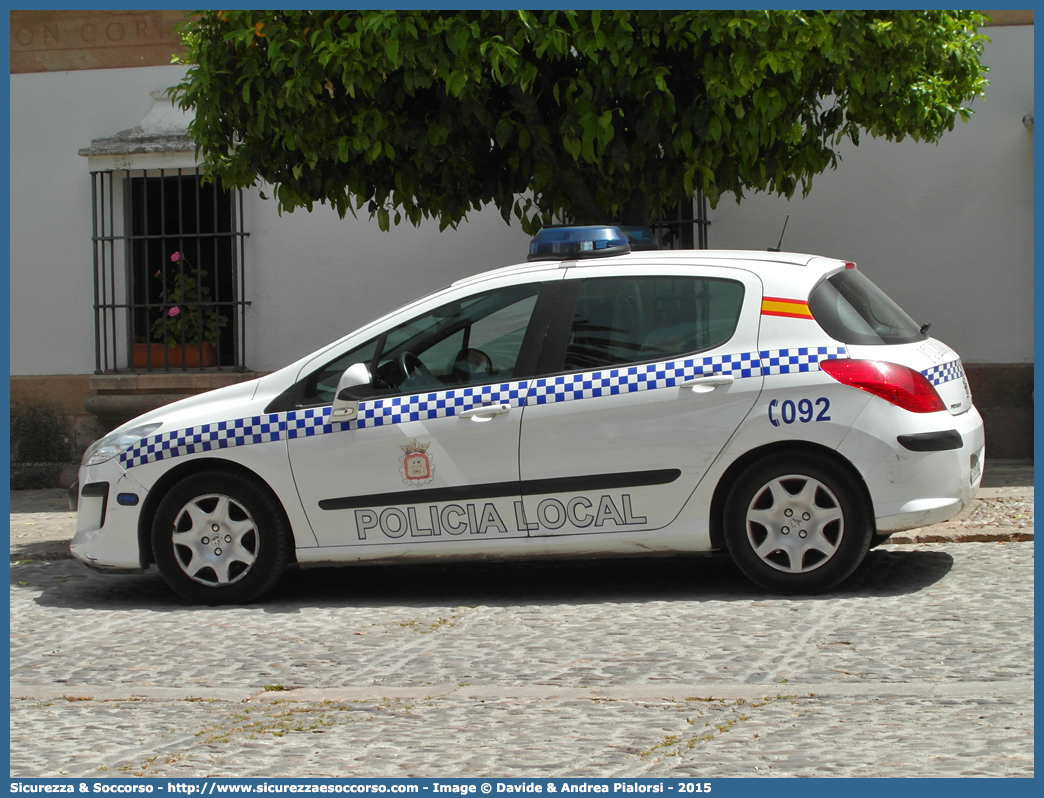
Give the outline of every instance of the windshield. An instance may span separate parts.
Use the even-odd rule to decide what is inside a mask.
[[[926,340],[927,336],[921,333],[919,325],[882,291],[858,270],[846,269],[823,281],[813,292],[809,300],[809,309],[824,331],[833,338],[844,343],[857,345],[904,344]]]

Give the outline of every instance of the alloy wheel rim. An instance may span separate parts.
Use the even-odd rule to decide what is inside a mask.
[[[259,546],[259,538],[255,522],[245,507],[226,494],[207,494],[192,499],[181,508],[175,518],[172,537],[175,559],[186,576],[198,583],[211,587],[221,587],[233,584],[244,578],[256,562]]]
[[[844,537],[844,518],[840,503],[834,493],[822,482],[806,475],[790,474],[771,479],[757,491],[747,510],[745,524],[748,541],[754,553],[762,562],[776,570],[787,573],[806,573],[820,568],[834,557]]]

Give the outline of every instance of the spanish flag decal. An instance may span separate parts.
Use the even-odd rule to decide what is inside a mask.
[[[763,315],[778,316],[803,319],[812,319],[813,317],[806,301],[772,297],[767,296],[763,298],[761,313]]]

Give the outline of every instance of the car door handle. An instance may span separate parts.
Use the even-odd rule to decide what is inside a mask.
[[[472,419],[477,422],[483,422],[490,421],[495,416],[507,413],[512,409],[509,404],[500,403],[498,404],[491,404],[473,407],[460,413],[459,417],[463,419]]]
[[[712,391],[715,387],[731,385],[735,380],[732,374],[714,373],[699,376],[684,382],[679,385],[680,388],[691,388],[694,393],[702,393]]]

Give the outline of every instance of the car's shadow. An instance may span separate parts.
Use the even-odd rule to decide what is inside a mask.
[[[369,606],[401,605],[427,607],[555,603],[573,605],[665,601],[828,600],[839,597],[883,597],[916,593],[943,579],[953,566],[953,558],[943,550],[872,550],[856,574],[838,588],[814,597],[770,595],[750,583],[728,557],[687,557],[538,562],[484,562],[412,565],[363,565],[290,570],[272,592],[252,606],[271,613],[294,613],[308,607]],[[32,580],[43,592],[36,600],[38,605],[82,609],[134,609],[160,612],[182,611],[193,607],[170,591],[154,568],[142,576],[107,576],[73,569],[65,579]],[[34,577],[12,570],[12,583]],[[77,569],[80,564],[66,562],[61,568]]]

